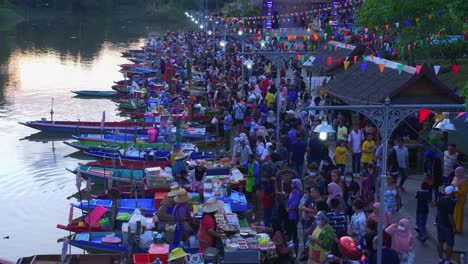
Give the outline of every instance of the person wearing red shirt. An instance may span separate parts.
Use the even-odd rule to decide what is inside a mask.
[[[224,235],[217,232],[217,225],[215,215],[218,211],[223,208],[222,202],[218,201],[215,197],[210,197],[206,202],[203,207],[203,213],[199,229],[197,235],[199,242],[199,253],[203,254],[206,249],[210,247],[215,247],[216,243],[215,242],[216,238],[221,239]]]

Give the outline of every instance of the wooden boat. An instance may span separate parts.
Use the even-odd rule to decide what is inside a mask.
[[[117,211],[120,213],[127,213],[132,214],[136,208],[140,209],[143,215],[148,216],[152,216],[156,211],[156,207],[154,198],[143,198],[141,199],[123,199],[117,200]],[[98,206],[102,206],[108,210],[112,210],[112,204],[113,204],[112,200],[106,199],[92,199],[88,201],[84,200],[80,202],[71,203],[71,205],[77,208],[81,209],[85,211],[92,210]]]
[[[170,158],[170,151],[160,151],[156,149],[142,150],[138,150],[133,148],[129,148],[131,149],[125,150],[120,149],[119,151],[112,152],[108,152],[100,150],[94,150],[92,149],[88,151],[84,151],[85,154],[95,157],[99,158],[108,159],[122,160],[139,161],[168,161]]]
[[[85,250],[89,253],[100,254],[106,254],[125,253],[129,251],[129,249],[125,241],[121,232],[92,232],[90,233],[81,233],[72,235],[69,240],[69,244],[78,248]],[[137,248],[131,248],[130,251],[135,253]],[[106,243],[103,241],[107,240],[112,240],[111,243]]]
[[[35,129],[42,131],[52,132],[71,133],[77,134],[88,133],[100,133],[103,131],[118,131],[132,133],[135,129],[139,129],[143,127],[147,127],[151,124],[141,122],[137,123],[135,122],[104,122],[104,126],[101,126],[101,122],[92,122],[70,121],[48,121],[44,120],[35,121],[19,122],[18,123],[29,127]]]
[[[80,96],[95,97],[101,97],[110,98],[115,97],[115,96],[117,93],[117,91],[107,91],[89,90],[80,90],[76,91],[72,91],[72,93],[74,93]]]
[[[123,161],[119,160],[115,161],[109,160],[95,160],[97,161],[88,162],[84,164],[80,163],[79,165],[85,166],[89,166],[105,168],[126,169],[140,170],[144,170],[145,168],[158,167],[165,168],[169,163],[169,161],[126,161],[128,160]]]
[[[147,131],[141,130],[136,134],[136,136],[133,132],[132,134],[128,133],[116,133],[94,134],[82,134],[78,136],[74,135],[72,137],[80,141],[91,141],[98,142],[119,143],[130,143],[136,141],[136,142],[141,141],[139,142],[147,140],[148,136],[146,135],[139,135],[138,133],[142,133]]]
[[[87,254],[73,254],[67,256],[67,259],[65,263],[86,264],[104,263],[115,264],[120,264],[123,259],[121,254],[110,255],[108,254],[91,255]],[[5,264],[15,263],[18,264],[43,264],[62,263],[62,255],[36,255],[32,256],[19,258],[17,262],[7,262],[0,259],[0,263]]]
[[[130,184],[132,181],[136,182],[143,181],[144,177],[144,170],[126,169],[105,168],[90,166],[79,166],[73,170],[67,168],[67,170],[75,174],[80,173],[81,177],[85,179],[91,178],[92,181],[97,184],[105,184],[111,179],[115,185],[124,184]],[[115,162],[118,163],[118,161]]]
[[[169,149],[172,147],[172,144],[159,142],[155,143],[149,143],[145,142],[140,144],[139,142],[135,143],[133,141],[125,142],[109,142],[87,141],[76,141],[70,142],[64,141],[63,143],[67,145],[75,148],[82,151],[87,151],[92,149],[103,150],[108,150],[127,149],[131,147],[137,149],[141,149],[154,148],[162,150]]]
[[[70,214],[68,218],[73,220],[67,225],[57,224],[57,228],[63,229],[72,232],[80,233],[85,232],[94,232],[113,231],[102,228],[99,222],[100,220],[108,211],[107,209],[101,206],[98,206],[90,212],[80,217],[74,219],[73,218],[73,205],[70,209]]]

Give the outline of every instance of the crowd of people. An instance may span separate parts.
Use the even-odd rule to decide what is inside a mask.
[[[232,166],[240,168],[245,173],[247,180],[244,192],[252,206],[252,220],[256,221],[261,218],[262,225],[272,230],[285,247],[278,246],[278,255],[295,255],[311,263],[326,263],[330,254],[342,256],[338,243],[340,238],[348,236],[356,240],[367,253],[370,263],[376,263],[378,212],[381,205],[385,210],[384,263],[414,263],[415,238],[423,242],[427,239],[426,225],[430,204],[438,208],[437,223],[440,263],[450,263],[451,252],[454,242],[454,234],[463,232],[463,213],[468,185],[455,145],[450,145],[447,151],[442,154],[430,144],[424,156],[425,177],[422,181],[421,188],[415,195],[418,202],[415,224],[401,217],[399,212],[403,204],[400,194],[404,192],[410,166],[408,149],[405,145],[406,140],[404,136],[388,141],[388,156],[383,156],[383,145],[379,141],[378,129],[366,117],[344,113],[312,110],[308,107],[329,104],[331,97],[305,85],[299,60],[282,60],[280,65],[266,57],[259,55],[248,57],[254,61],[251,69],[243,69],[242,41],[229,38],[226,46],[219,45],[218,40],[202,32],[168,33],[154,44],[165,46],[163,58],[157,66],[163,75],[169,65],[175,68],[175,76],[171,81],[176,92],[183,93],[188,85],[203,85],[207,92],[201,96],[192,96],[184,107],[197,104],[216,109],[218,113],[213,124],[218,126],[219,137],[224,139],[224,153],[230,157]],[[321,140],[313,130],[322,121],[330,118],[336,131],[336,140]],[[262,49],[273,51],[279,48],[274,38],[263,44],[250,40],[245,41],[245,51],[250,52]],[[386,174],[384,189],[380,190],[380,174]],[[302,227],[303,239],[298,238],[298,223]],[[387,171],[381,171],[384,158],[388,163]],[[414,236],[411,230],[416,225],[418,229],[418,235]],[[185,68],[186,60],[190,60],[190,69]],[[445,258],[443,254],[444,243],[447,247]],[[300,240],[304,250],[299,252]],[[384,199],[379,200],[382,191]]]

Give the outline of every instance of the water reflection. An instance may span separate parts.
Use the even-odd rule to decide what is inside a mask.
[[[0,147],[0,198],[3,214],[0,218],[0,237],[11,236],[8,240],[0,240],[0,256],[13,259],[30,254],[60,254],[61,244],[56,244],[56,239],[69,233],[54,228],[57,223],[66,223],[69,210],[69,196],[77,192],[74,174],[67,172],[64,168],[74,168],[79,161],[86,162],[87,157],[62,143],[67,137],[47,136],[34,130],[17,124],[18,121],[37,120],[43,117],[50,119],[51,98],[54,98],[54,120],[81,120],[100,121],[102,112],[106,110],[106,121],[117,121],[123,119],[116,110],[116,106],[111,100],[101,99],[85,99],[77,98],[69,91],[82,89],[97,90],[108,90],[114,81],[122,78],[118,64],[127,63],[126,59],[122,58],[120,52],[129,48],[137,48],[143,44],[141,37],[160,26],[129,20],[118,20],[106,18],[71,19],[48,20],[23,23],[6,32],[0,32]]]

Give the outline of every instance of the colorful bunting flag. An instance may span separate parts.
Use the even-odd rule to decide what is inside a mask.
[[[355,54],[354,59],[354,64],[358,63],[357,62],[358,55],[357,57]]]
[[[428,109],[421,109],[419,112],[419,122],[420,124],[423,123],[424,120],[430,115],[432,111]]]
[[[468,112],[461,112],[456,116],[455,120],[456,119],[466,114]]]
[[[459,70],[459,66],[460,65],[456,64],[452,66],[453,71],[454,75],[457,75]]]
[[[416,65],[416,73],[419,74],[421,70],[422,66],[423,65]]]
[[[384,63],[380,63],[379,65],[379,69],[381,73],[383,73],[385,66],[385,64]]]
[[[362,73],[363,71],[364,73],[367,67],[367,64],[364,60],[361,64]]]
[[[331,65],[333,61],[332,57],[328,57],[327,60],[326,64],[329,66]]]
[[[346,60],[343,62],[343,63],[345,71],[346,71],[349,66],[350,62]]]
[[[433,66],[435,74],[437,75],[439,71],[441,66],[439,65],[435,65]]]
[[[395,25],[398,30],[399,27],[399,22],[396,22]]]
[[[399,75],[401,75],[403,69],[403,65],[401,64],[399,64],[398,63],[397,68]]]

